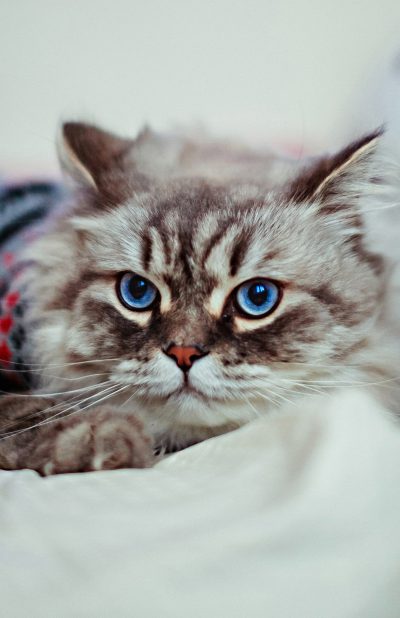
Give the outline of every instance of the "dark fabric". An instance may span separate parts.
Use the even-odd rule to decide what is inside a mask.
[[[30,183],[21,185],[0,185],[0,391],[11,392],[29,386],[29,369],[26,365],[23,352],[26,336],[24,325],[24,314],[26,302],[20,280],[22,272],[29,266],[21,259],[21,254],[28,244],[44,232],[47,217],[63,199],[63,188],[55,183]]]

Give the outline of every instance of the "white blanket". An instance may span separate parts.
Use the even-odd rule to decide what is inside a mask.
[[[394,423],[366,393],[348,392],[307,403],[249,425],[233,433],[203,443],[167,458],[151,470],[127,470],[42,478],[30,471],[0,472],[0,614],[8,618],[118,617],[153,618],[199,617],[259,618],[397,618],[400,614],[400,432]]]

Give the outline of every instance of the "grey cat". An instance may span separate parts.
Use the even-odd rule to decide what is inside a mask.
[[[386,317],[390,290],[387,261],[366,239],[364,212],[378,208],[386,187],[385,170],[378,155],[379,130],[336,153],[303,166],[263,153],[230,144],[177,136],[161,136],[146,129],[135,140],[121,139],[91,125],[66,123],[59,144],[60,159],[71,194],[54,212],[45,231],[26,249],[23,259],[30,265],[21,273],[27,308],[24,321],[29,336],[25,362],[39,376],[33,392],[1,398],[0,464],[4,469],[31,468],[45,474],[152,465],[155,449],[178,449],[232,429],[300,398],[354,384],[374,389],[394,410],[398,404],[398,347]]]

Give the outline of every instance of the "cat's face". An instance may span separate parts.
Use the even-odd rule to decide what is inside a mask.
[[[66,362],[112,359],[107,370],[114,383],[131,386],[124,394],[149,406],[163,409],[171,422],[210,426],[245,422],[264,409],[312,389],[311,379],[326,372],[331,376],[363,342],[372,326],[381,291],[378,263],[362,246],[360,220],[343,190],[351,209],[343,217],[335,203],[337,193],[329,183],[347,183],[347,157],[334,163],[321,179],[314,173],[304,186],[299,182],[269,193],[260,187],[223,184],[219,186],[200,180],[149,183],[139,191],[129,188],[112,206],[87,205],[68,220],[68,239],[76,235],[71,247],[71,263],[48,306],[63,315]]]

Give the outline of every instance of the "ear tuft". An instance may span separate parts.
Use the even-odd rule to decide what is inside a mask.
[[[334,156],[323,158],[319,160],[307,170],[299,175],[289,188],[289,198],[298,201],[318,200],[323,204],[334,201],[335,197],[350,198],[360,194],[360,190],[367,184],[376,180],[376,168],[375,161],[377,148],[384,129],[380,128],[373,132],[350,144]]]
[[[66,122],[62,127],[60,136],[58,140],[58,149],[59,159],[63,170],[72,183],[81,188],[93,188],[97,190],[101,190],[106,178],[114,171],[121,171],[124,157],[132,145],[132,141],[118,137],[93,125],[77,122]]]

